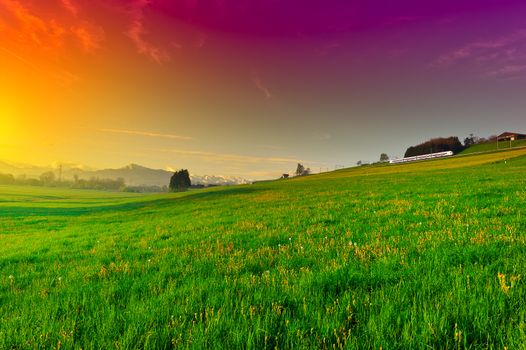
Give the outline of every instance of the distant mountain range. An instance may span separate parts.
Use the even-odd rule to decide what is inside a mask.
[[[53,171],[58,178],[60,171],[59,169],[62,165],[62,180],[72,180],[76,175],[80,179],[88,179],[94,177],[102,179],[112,179],[123,178],[127,186],[161,186],[168,185],[173,172],[161,169],[152,169],[135,164],[131,164],[121,168],[113,169],[105,169],[99,170],[76,164],[70,164],[64,163],[47,166],[37,166],[26,164],[0,161],[0,173],[12,174],[16,176],[24,175],[28,177],[38,178],[43,173],[49,171]],[[250,181],[240,177],[220,176],[212,176],[208,175],[200,176],[191,174],[191,178],[192,184],[211,185],[231,185],[252,183]]]

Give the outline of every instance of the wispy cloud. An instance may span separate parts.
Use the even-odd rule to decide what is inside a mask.
[[[332,134],[328,132],[318,132],[313,134],[313,139],[319,141],[326,141],[332,139]]]
[[[63,46],[64,39],[67,29],[56,20],[55,19],[45,20],[31,10],[27,5],[15,0],[0,0],[0,6],[3,6],[16,20],[20,28],[13,37],[17,38],[18,41],[29,42],[45,50],[51,51]]]
[[[282,151],[286,149],[285,147],[271,144],[264,144],[259,146],[262,148],[272,150],[277,150]]]
[[[30,61],[21,56],[5,47],[1,46],[0,45],[0,50],[1,50],[8,54],[19,61],[27,66],[36,72],[40,73],[44,73],[43,69],[34,64]]]
[[[72,32],[78,40],[84,51],[92,53],[101,48],[101,44],[104,40],[105,36],[104,30],[100,27],[94,26],[88,23],[83,23],[82,25],[76,26],[72,26],[71,29]]]
[[[75,4],[70,0],[61,0],[61,3],[64,8],[74,16],[77,17],[79,12],[77,5]]]
[[[67,11],[69,15],[54,16],[46,18],[35,6],[30,6],[32,1],[22,2],[15,0],[0,0],[0,6],[3,6],[11,15],[15,19],[17,26],[10,29],[14,32],[9,36],[22,44],[30,44],[50,54],[54,54],[59,55],[64,52],[67,41],[72,38],[76,39],[83,48],[91,50],[100,47],[100,43],[104,38],[104,32],[101,27],[94,24],[84,19],[78,18],[79,12],[78,7],[70,0],[61,0],[61,4]]]
[[[166,63],[171,60],[169,53],[165,50],[151,43],[145,39],[147,32],[144,22],[145,18],[144,11],[150,5],[150,0],[137,0],[132,6],[130,12],[130,22],[129,27],[126,33],[128,37],[132,40],[136,47],[138,53],[148,57],[158,64]]]
[[[260,90],[264,95],[266,100],[271,99],[272,95],[268,88],[264,85],[262,80],[259,75],[259,74],[256,70],[252,70],[251,75],[252,81],[258,90]]]
[[[161,138],[181,140],[193,140],[193,138],[188,136],[184,136],[171,134],[159,133],[143,131],[130,130],[118,129],[111,129],[103,128],[97,130],[108,133],[113,133],[124,134],[128,135],[141,136],[157,138]]]
[[[207,151],[189,150],[165,149],[156,149],[155,151],[181,155],[181,156],[194,157],[202,159],[207,161],[218,162],[253,163],[262,163],[266,164],[270,163],[277,164],[303,163],[314,164],[323,164],[323,163],[315,161],[304,160],[291,157],[274,157],[256,156],[211,152]]]
[[[198,32],[197,39],[195,42],[195,47],[198,48],[202,48],[206,43],[208,39],[208,35],[203,32]]]
[[[75,82],[81,80],[78,76],[68,71],[61,69],[53,69],[45,68],[41,66],[34,63],[18,54],[3,46],[0,46],[0,50],[1,50],[25,65],[33,71],[38,74],[46,76],[56,83],[60,86],[69,86]]]
[[[448,53],[441,56],[433,63],[434,66],[441,67],[448,67],[459,62],[460,61],[465,60],[489,50],[500,49],[509,44],[511,40],[508,38],[504,38],[494,41],[478,42],[472,43]]]
[[[434,68],[446,69],[462,63],[471,64],[475,70],[488,77],[503,77],[507,78],[514,75],[523,75],[526,71],[523,64],[526,58],[526,30],[522,29],[506,35],[491,40],[479,41],[470,43],[452,51],[442,55],[430,65]]]
[[[54,4],[53,10],[60,10],[61,6],[67,11],[42,11],[42,4],[35,0],[20,1],[16,0],[0,0],[0,9],[9,23],[2,30],[2,36],[1,49],[17,60],[25,64],[33,70],[48,77],[64,86],[69,86],[80,78],[74,73],[67,71],[63,66],[63,58],[70,53],[70,43],[74,43],[87,52],[92,52],[100,48],[105,35],[102,28],[85,19],[79,18],[79,10],[73,0],[61,0]]]
[[[494,70],[487,71],[487,75],[491,77],[496,77],[506,79],[512,79],[526,74],[526,65],[507,65],[509,66],[500,67]]]
[[[342,46],[340,42],[336,40],[333,41],[326,44],[322,47],[318,49],[318,53],[320,56],[324,56],[328,55],[331,51],[339,48]]]

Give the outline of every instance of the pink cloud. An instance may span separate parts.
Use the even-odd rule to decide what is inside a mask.
[[[251,76],[252,76],[252,80],[257,89],[261,91],[264,95],[266,100],[270,99],[272,96],[272,95],[268,88],[265,87],[257,71],[253,70]]]
[[[4,7],[11,15],[20,28],[15,30],[17,35],[13,35],[19,42],[28,42],[38,46],[46,50],[52,50],[62,46],[66,29],[54,19],[48,20],[47,21],[35,14],[33,12],[27,5],[15,0],[0,0],[0,5]]]
[[[69,12],[74,16],[78,16],[78,12],[79,12],[77,5],[75,4],[70,0],[61,0],[61,3],[65,9]]]
[[[474,42],[439,57],[436,61],[432,63],[432,66],[437,67],[449,67],[463,60],[469,59],[475,56],[486,56],[493,54],[500,54],[501,50],[526,39],[526,30],[520,30],[509,35],[498,38],[494,40]]]
[[[338,41],[333,41],[328,43],[318,50],[319,55],[321,56],[325,56],[331,51],[339,48],[342,46],[340,42]]]
[[[9,46],[16,46],[26,51],[30,47],[37,48],[41,51],[45,52],[50,56],[56,59],[64,55],[68,54],[66,44],[72,39],[76,42],[87,52],[92,52],[101,47],[101,44],[104,39],[104,30],[99,26],[85,19],[79,18],[79,12],[78,8],[72,0],[61,0],[60,3],[68,12],[66,13],[55,12],[53,16],[42,14],[51,12],[42,10],[37,2],[28,1],[22,2],[15,0],[0,0],[0,6],[4,7],[10,15],[12,20],[12,24],[6,28],[5,36],[10,41]],[[56,11],[58,5],[54,5]]]
[[[519,75],[524,75],[525,72],[526,74],[526,65],[511,65],[507,66],[501,67],[495,70],[489,71],[488,70],[487,75],[491,77],[504,78],[513,78],[518,76]]]
[[[195,43],[195,47],[198,48],[202,48],[206,43],[208,39],[208,37],[205,33],[201,32],[198,32],[198,37]]]
[[[21,1],[17,0],[0,0],[0,8],[5,25],[0,32],[0,48],[13,59],[25,65],[37,74],[45,76],[60,86],[70,86],[81,79],[75,72],[64,69],[64,58],[72,54],[71,44],[76,44],[85,52],[93,52],[101,47],[104,37],[104,31],[100,26],[80,17],[80,13],[73,0],[60,0],[53,4],[45,3],[34,0]]]
[[[526,76],[526,65],[524,65],[526,57],[526,30],[519,30],[507,35],[491,40],[473,42],[441,56],[430,66],[434,68],[445,69],[450,68],[462,63],[471,65],[473,71],[486,77],[511,79]]]
[[[104,31],[101,27],[95,26],[87,22],[77,26],[72,26],[71,30],[86,53],[87,52],[92,53],[100,48],[105,36]]]
[[[147,41],[145,38],[147,31],[144,24],[145,19],[144,10],[150,4],[150,0],[137,0],[131,8],[130,13],[130,24],[126,34],[133,42],[135,45],[138,53],[145,55],[157,63],[160,64],[170,61],[170,56],[167,51]]]

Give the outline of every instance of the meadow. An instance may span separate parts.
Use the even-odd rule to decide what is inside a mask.
[[[526,149],[466,156],[408,164],[367,166],[299,178],[170,194],[144,195],[32,187],[0,186],[0,349],[18,348],[109,349],[226,348],[260,349],[265,348],[325,349],[524,348],[526,343]]]
[[[474,153],[494,151],[503,150],[508,150],[511,148],[526,147],[526,140],[515,140],[510,142],[508,141],[504,141],[494,142],[487,142],[473,145],[467,148],[460,153],[462,154],[470,154]]]

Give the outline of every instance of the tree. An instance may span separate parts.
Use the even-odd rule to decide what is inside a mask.
[[[0,184],[11,184],[15,183],[15,179],[13,175],[11,174],[1,174],[0,172]]]
[[[382,153],[380,156],[380,162],[385,162],[389,161],[389,157],[386,153]]]
[[[191,182],[189,173],[187,169],[182,169],[180,170],[175,172],[173,176],[171,177],[169,187],[170,191],[174,192],[178,192],[185,191],[190,187],[191,187]]]
[[[295,171],[296,176],[300,176],[303,175],[303,174],[305,170],[304,166],[300,163],[298,163],[297,166],[296,173]]]
[[[42,183],[47,184],[51,183],[55,181],[55,176],[54,172],[50,171],[46,171],[48,172],[45,172],[40,175],[40,179]]]
[[[415,146],[412,146],[407,149],[404,157],[409,157],[427,154],[447,151],[451,151],[456,154],[463,150],[464,148],[460,141],[457,137],[449,137],[447,138],[435,138]]]
[[[356,166],[361,166],[362,165],[362,161],[360,160],[359,161],[358,160],[356,164],[358,165]]]
[[[470,133],[468,138],[467,136],[464,140],[464,147],[469,147],[477,143],[477,139],[472,132],[471,135]]]
[[[79,179],[71,185],[73,188],[84,189],[109,190],[112,191],[123,191],[126,187],[124,178],[110,179],[112,178],[102,178],[92,177],[88,180],[84,179]]]

